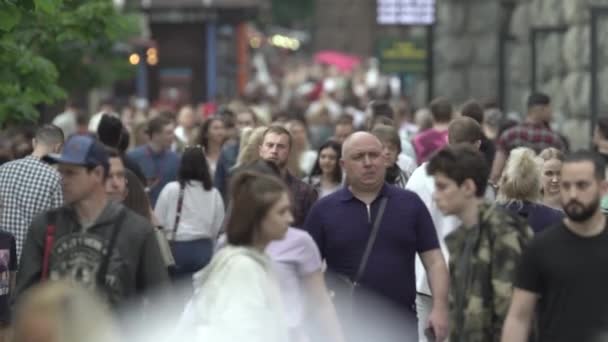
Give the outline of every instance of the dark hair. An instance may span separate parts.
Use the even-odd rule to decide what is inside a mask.
[[[213,185],[209,167],[206,158],[205,154],[201,146],[187,146],[182,155],[177,178],[182,185],[191,181],[199,181],[203,183],[204,189],[208,191],[212,189]]]
[[[545,106],[550,104],[551,100],[549,96],[543,93],[537,92],[539,93],[534,93],[529,96],[527,102],[527,108],[529,109],[535,106]]]
[[[484,110],[483,108],[477,101],[473,100],[468,100],[463,106],[461,110],[461,114],[465,117],[469,117],[473,119],[480,124],[482,124],[484,120]]]
[[[270,125],[266,130],[263,135],[262,140],[262,144],[265,139],[265,138],[268,134],[273,133],[279,135],[287,135],[288,137],[289,148],[291,151],[292,143],[292,136],[290,132],[284,127],[279,125]]]
[[[433,117],[434,121],[442,123],[449,122],[452,118],[453,108],[450,102],[444,98],[440,97],[435,99],[430,103],[429,108]]]
[[[235,120],[237,116],[244,113],[251,115],[253,121],[256,126],[259,124],[257,123],[259,123],[257,114],[253,111],[253,109],[247,106],[245,106],[236,111]]]
[[[379,125],[386,126],[394,126],[394,122],[391,118],[384,116],[375,116],[377,117],[372,117],[370,121],[369,127],[368,127],[370,131],[374,129],[375,127]]]
[[[595,177],[599,180],[605,180],[606,176],[605,172],[606,168],[606,163],[604,159],[597,153],[592,151],[585,150],[581,150],[568,154],[564,159],[563,164],[571,163],[584,162],[590,162],[593,164]]]
[[[156,134],[161,133],[166,126],[172,123],[172,121],[167,117],[163,115],[160,115],[154,118],[153,118],[149,121],[147,126],[146,133],[151,137]]]
[[[226,234],[228,243],[237,246],[250,246],[253,244],[254,234],[261,230],[262,221],[270,209],[279,199],[285,193],[289,193],[286,185],[276,176],[249,171],[243,171],[236,175],[231,184],[231,215],[229,215],[226,226]]]
[[[204,151],[208,151],[209,145],[209,132],[211,125],[215,122],[220,122],[225,125],[225,122],[219,117],[210,117],[203,123],[200,130],[199,131],[199,135],[197,140],[200,145],[206,150]]]
[[[370,110],[372,118],[383,116],[392,119],[394,118],[394,111],[390,104],[388,102],[379,100],[380,101],[371,101],[368,106]]]
[[[599,117],[597,120],[597,127],[599,131],[599,132],[604,139],[608,139],[608,117]]]
[[[460,117],[455,119],[449,124],[448,129],[448,136],[449,144],[467,143],[471,144],[483,139],[484,134],[480,125],[473,119],[469,117]]]
[[[281,176],[280,171],[278,167],[275,163],[261,159],[259,159],[246,166],[243,171],[249,171],[256,172],[264,174],[269,174],[280,178]]]
[[[122,131],[121,138],[117,147],[117,148],[120,152],[124,154],[127,150],[129,148],[130,142],[130,134],[126,127],[122,126]]]
[[[342,181],[343,173],[339,162],[341,158],[342,149],[342,145],[340,143],[333,140],[328,140],[318,148],[317,158],[312,170],[310,174],[311,177],[321,175],[320,161],[321,153],[324,149],[330,148],[336,152],[337,159],[336,160],[336,166],[332,175],[332,180],[337,183],[341,183]]]
[[[117,149],[107,145],[104,145],[105,150],[108,157],[108,159],[113,158],[121,158],[122,160],[122,156],[120,153]]]
[[[120,119],[114,115],[108,114],[103,114],[99,123],[97,130],[97,134],[100,141],[104,144],[111,147],[117,148],[122,138],[121,136],[123,131],[123,125]]]
[[[51,124],[46,124],[37,129],[35,136],[36,141],[42,144],[51,146],[49,145],[64,144],[64,134],[62,130],[58,126]]]
[[[398,149],[400,154],[402,150],[401,141],[398,131],[393,126],[383,125],[378,125],[370,132],[375,136],[384,144],[385,140],[395,145]]]
[[[475,195],[478,197],[483,197],[486,189],[490,170],[488,165],[483,155],[476,149],[472,146],[467,144],[457,144],[448,146],[438,152],[432,157],[427,166],[427,171],[429,175],[443,174],[450,179],[456,182],[459,186],[463,184],[465,180],[471,179],[476,186],[476,191]]]
[[[90,118],[89,114],[85,113],[87,112],[78,111],[76,114],[76,122],[78,126],[83,126],[88,125]]]
[[[127,187],[127,194],[125,198],[122,203],[124,206],[150,221],[151,221],[151,207],[149,199],[144,187],[142,183],[138,178],[131,170],[125,169],[125,175]]]

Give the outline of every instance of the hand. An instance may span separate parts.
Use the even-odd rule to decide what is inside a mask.
[[[438,308],[434,306],[429,316],[429,322],[428,324],[430,328],[432,328],[438,342],[446,340],[448,336],[449,331],[448,320],[448,313],[446,308]]]

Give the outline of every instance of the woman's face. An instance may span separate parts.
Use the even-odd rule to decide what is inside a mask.
[[[562,166],[562,162],[557,159],[551,159],[543,162],[542,178],[543,188],[545,195],[553,196],[559,195],[560,191],[561,170]]]
[[[284,192],[269,210],[266,214],[261,223],[263,237],[269,242],[282,239],[286,233],[289,225],[293,223],[293,218],[291,210],[290,198],[286,192]]]
[[[219,143],[223,143],[225,139],[226,135],[226,131],[225,126],[223,122],[219,120],[214,120],[209,127],[209,137],[210,141],[213,141]]]
[[[306,146],[308,140],[306,130],[304,126],[298,123],[294,124],[290,124],[290,132],[292,135],[293,141],[295,146],[297,146],[301,147]]]
[[[319,165],[321,170],[324,175],[332,175],[334,171],[337,166],[337,154],[335,150],[331,147],[327,147],[320,151],[319,161]]]

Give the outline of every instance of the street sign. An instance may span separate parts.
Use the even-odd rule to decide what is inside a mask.
[[[380,68],[381,72],[389,74],[409,74],[424,75],[427,71],[427,60],[428,52],[426,47],[426,43],[423,37],[417,38],[401,38],[385,37],[379,39],[377,46],[377,54],[380,64]]]
[[[431,25],[435,23],[435,4],[436,0],[377,0],[377,23],[381,25]]]

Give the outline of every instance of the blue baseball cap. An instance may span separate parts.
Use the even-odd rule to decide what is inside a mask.
[[[109,159],[105,147],[93,137],[82,135],[77,135],[70,137],[64,146],[61,154],[49,154],[42,159],[51,164],[67,164],[92,167],[102,165],[105,169],[109,169]]]

